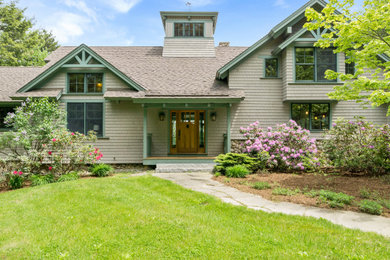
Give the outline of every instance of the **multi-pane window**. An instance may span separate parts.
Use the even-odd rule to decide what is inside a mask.
[[[77,132],[85,134],[92,130],[96,132],[99,137],[103,136],[103,103],[67,103],[67,118],[68,128],[70,131]]]
[[[329,129],[330,121],[330,103],[321,104],[313,103],[314,104],[300,103],[293,103],[291,106],[291,110],[292,120],[296,121],[298,125],[306,129],[311,130],[324,130]]]
[[[265,60],[265,77],[273,78],[278,77],[278,59],[276,58],[268,58],[266,59]]]
[[[10,127],[8,126],[4,123],[4,119],[7,117],[8,113],[13,113],[15,108],[15,106],[11,106],[7,107],[0,107],[0,129],[6,129]]]
[[[325,78],[325,74],[326,70],[330,70],[337,71],[337,60],[336,55],[331,48],[323,49],[319,48],[307,47],[295,47],[295,65],[296,81],[310,81],[323,82],[336,81],[334,80],[329,80]]]
[[[102,93],[103,91],[103,73],[68,73],[69,79],[68,93]]]
[[[175,23],[174,26],[174,36],[177,37],[203,37],[204,35],[204,24],[202,23]]]

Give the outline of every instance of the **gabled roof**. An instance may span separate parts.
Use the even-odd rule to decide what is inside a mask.
[[[308,2],[284,20],[274,27],[271,30],[268,34],[251,46],[246,50],[225,65],[217,71],[217,79],[224,79],[227,77],[229,70],[233,68],[239,64],[244,60],[250,55],[262,46],[267,42],[272,39],[274,39],[281,35],[287,27],[293,24],[304,17],[305,12],[306,8],[310,7],[316,4],[318,4],[325,8],[327,2],[323,0],[311,0]]]
[[[212,58],[196,57],[188,58],[162,57],[163,47],[159,46],[91,46],[88,53],[94,53],[110,63],[115,68],[146,90],[138,91],[130,87],[118,89],[118,84],[114,83],[107,87],[104,97],[108,99],[116,97],[126,99],[149,98],[184,98],[205,97],[222,99],[243,98],[245,93],[238,93],[229,89],[227,83],[216,79],[215,72],[222,66],[246,49],[246,47],[215,47],[216,56]],[[51,69],[73,53],[77,53],[76,49],[80,51],[80,46],[61,46],[46,58],[48,63],[42,67],[0,67],[0,102],[15,102],[9,98],[22,99],[28,96],[38,96],[48,92],[42,92],[45,88],[30,89],[23,93],[17,94],[15,93],[26,85],[36,81],[38,77],[45,76],[45,72]],[[58,94],[53,92],[49,94],[54,96]]]
[[[145,91],[145,88],[142,87],[128,76],[114,66],[86,45],[82,44],[71,51],[66,55],[56,62],[17,91],[17,93],[21,93],[26,92],[32,89],[42,82],[48,79],[51,75],[59,70],[81,52],[87,53],[102,65],[108,69],[113,73],[135,89],[139,91]]]

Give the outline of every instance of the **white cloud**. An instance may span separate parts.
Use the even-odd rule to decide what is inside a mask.
[[[68,12],[57,12],[52,15],[49,19],[51,22],[47,29],[52,31],[58,41],[62,44],[66,44],[73,40],[73,39],[84,35],[86,28],[90,24],[91,20],[83,16]]]
[[[108,5],[116,11],[122,13],[126,13],[138,3],[142,0],[107,0],[109,1],[104,0],[103,2]]]
[[[96,12],[93,9],[89,8],[87,4],[83,1],[68,0],[64,0],[63,3],[69,7],[73,7],[84,13],[91,18],[96,22],[98,21]]]
[[[274,6],[280,7],[283,8],[288,8],[289,6],[285,0],[277,0],[274,2]]]

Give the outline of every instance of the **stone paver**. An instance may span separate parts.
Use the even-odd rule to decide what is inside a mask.
[[[350,228],[365,231],[375,232],[385,236],[390,237],[390,219],[383,217],[354,212],[337,210],[326,209],[301,205],[285,202],[275,202],[267,200],[257,195],[246,193],[225,185],[219,182],[212,180],[212,175],[209,173],[203,173],[197,172],[195,173],[154,173],[153,176],[169,180],[174,182],[186,188],[215,196],[219,198],[223,201],[231,204],[245,206],[252,209],[268,212],[275,212],[293,215],[308,216],[326,219],[333,223],[341,225]]]

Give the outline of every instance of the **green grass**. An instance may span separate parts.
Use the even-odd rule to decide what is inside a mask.
[[[286,188],[279,187],[275,187],[277,188],[273,189],[272,193],[273,195],[277,195],[290,196],[295,195],[301,192],[300,189],[296,189],[294,190]]]
[[[271,187],[271,185],[267,182],[256,182],[251,186],[255,189],[259,190],[270,189]]]
[[[323,258],[334,259],[390,259],[390,240],[375,234],[346,229],[324,220],[278,214],[269,214],[223,203],[210,196],[187,190],[170,182],[149,176],[139,177],[116,176],[109,178],[83,179],[67,182],[51,184],[13,191],[0,194],[0,259],[85,259],[108,258],[112,259],[135,258],[147,259],[176,258],[226,259],[231,258],[266,258],[293,259],[302,258],[319,259]]]

